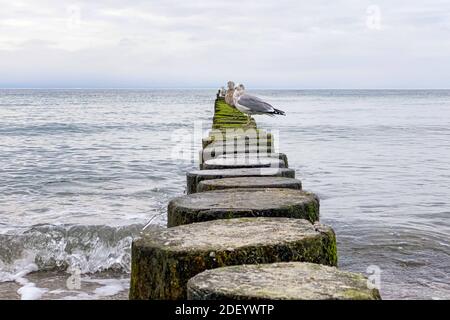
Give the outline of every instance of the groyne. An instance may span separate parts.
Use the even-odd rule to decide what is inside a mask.
[[[199,170],[187,172],[187,195],[178,197],[168,203],[168,227],[144,231],[140,238],[133,241],[132,249],[130,299],[363,299],[381,299],[378,290],[368,287],[366,278],[362,275],[338,270],[336,237],[332,228],[319,222],[319,198],[314,194],[303,190],[302,181],[295,179],[295,170],[289,168],[287,155],[276,152],[274,135],[258,128],[254,118],[250,119],[218,96],[215,102],[213,122],[209,137],[202,139],[202,149],[199,159]]]

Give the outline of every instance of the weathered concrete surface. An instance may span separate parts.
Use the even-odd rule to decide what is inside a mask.
[[[205,180],[226,178],[239,177],[269,176],[274,177],[276,176],[281,177],[295,178],[295,172],[293,169],[283,168],[251,168],[249,169],[234,169],[212,170],[197,170],[188,172],[186,176],[187,178],[187,194],[189,194],[197,192],[197,187],[198,183]]]
[[[220,219],[226,219],[242,217],[284,217],[302,219],[306,219],[312,222],[319,221],[319,200],[316,195],[299,190],[271,188],[253,189],[234,189],[211,191],[192,194],[175,198],[170,201],[168,207],[168,227],[172,227],[185,224]]]
[[[154,230],[143,234],[141,238],[133,241],[132,248],[130,299],[186,299],[186,285],[189,279],[204,270],[233,265],[297,261],[311,262],[335,266],[337,262],[336,241],[334,232],[331,228],[318,223],[312,224],[306,220],[300,219],[276,218],[241,218],[237,219],[219,220],[180,226],[172,228]]]
[[[240,188],[281,188],[301,190],[302,188],[302,184],[300,180],[290,178],[278,177],[240,177],[236,178],[230,178],[207,180],[202,181],[198,184],[197,188],[197,192],[203,192],[208,191],[229,189]]]
[[[381,300],[380,292],[376,289],[368,289],[367,280],[363,275],[339,270],[337,268],[318,264],[299,262],[232,266],[204,271],[188,281],[188,299],[199,300],[219,300],[226,299],[239,300],[246,299],[299,300]]]

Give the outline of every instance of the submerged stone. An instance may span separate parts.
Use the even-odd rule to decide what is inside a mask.
[[[197,192],[203,192],[208,191],[229,189],[242,188],[281,188],[301,190],[302,188],[302,184],[300,180],[295,179],[291,178],[279,177],[239,177],[235,178],[229,178],[206,180],[200,182],[197,187]]]
[[[205,180],[226,178],[237,177],[250,177],[261,176],[282,177],[295,178],[295,172],[293,169],[283,168],[250,168],[248,169],[234,169],[212,170],[198,170],[192,171],[187,173],[187,194],[189,194],[197,192],[197,187],[198,183]]]
[[[313,194],[299,190],[274,188],[263,188],[247,189],[243,188],[241,189],[234,189],[210,191],[192,194],[175,198],[170,201],[168,207],[168,227],[178,226],[184,224],[220,219],[228,219],[242,217],[284,217],[302,219],[306,219],[312,222],[319,221],[319,200],[317,196]]]
[[[301,262],[283,262],[283,263],[231,266],[205,271],[193,277],[188,283],[188,299],[199,300],[220,300],[224,299],[237,300],[261,299],[280,300],[377,300],[381,299],[378,289],[368,288],[367,280],[363,275],[339,270],[334,267],[317,264]]]
[[[313,224],[306,220],[300,219],[278,218],[241,218],[235,219],[220,220],[184,225],[172,228],[152,230],[144,233],[141,238],[133,241],[132,248],[130,299],[186,299],[186,285],[189,279],[206,270],[226,266],[234,265],[297,261],[311,262],[335,266],[337,264],[336,241],[334,232],[331,228],[318,223]]]

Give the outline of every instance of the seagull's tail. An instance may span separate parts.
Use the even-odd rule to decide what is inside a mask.
[[[285,116],[285,112],[281,110],[277,109],[274,108],[274,110],[272,114],[282,115]]]

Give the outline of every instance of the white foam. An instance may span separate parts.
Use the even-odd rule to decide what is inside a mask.
[[[123,291],[128,289],[128,279],[86,279],[82,281],[91,282],[97,283],[101,285],[102,285],[102,287],[96,288],[93,292],[93,293],[96,298],[113,296]]]
[[[119,293],[125,289],[122,284],[118,283],[114,283],[116,284],[112,284],[101,287],[94,290],[94,294],[100,296],[105,296],[103,297],[109,296],[113,296]]]
[[[17,292],[21,297],[22,300],[33,300],[40,299],[44,293],[45,293],[49,290],[45,288],[39,288],[33,283],[24,277],[32,272],[38,271],[38,266],[34,262],[35,258],[35,254],[28,251],[23,253],[23,258],[16,261],[16,263],[8,270],[0,272],[0,282],[15,282],[21,286],[17,291]],[[1,266],[6,269],[4,264],[2,262]]]
[[[0,282],[13,281],[14,275],[20,271],[28,272],[28,266],[33,265],[32,271],[36,271],[34,267],[36,264],[39,270],[65,269],[69,270],[79,270],[81,274],[95,273],[110,269],[123,271],[128,274],[130,266],[130,251],[132,239],[132,235],[141,230],[142,225],[133,225],[122,228],[99,226],[65,226],[44,225],[33,227],[25,232],[7,236],[5,239],[15,239],[11,244],[7,243],[14,252],[13,257],[3,258],[0,254]],[[0,243],[4,240],[0,236]]]
[[[16,261],[14,265],[6,265],[2,263],[0,265],[2,271],[0,271],[0,282],[10,282],[14,281],[20,284],[22,284],[21,282],[23,277],[30,273],[38,270],[38,266],[34,263],[35,255],[30,252],[24,252],[23,258]]]
[[[36,287],[34,283],[30,282],[28,282],[22,287],[17,291],[20,295],[21,296],[21,300],[36,300],[41,298],[43,294],[47,292],[49,290],[48,289]]]
[[[133,233],[142,229],[141,225],[131,226],[124,229],[101,226],[62,226],[44,225],[34,227],[26,232],[16,234],[13,243],[7,243],[15,254],[10,257],[0,257],[0,282],[16,282],[19,286],[17,292],[22,299],[40,299],[44,296],[68,295],[61,299],[99,299],[116,295],[127,289],[128,281],[100,279],[95,280],[87,279],[90,281],[99,283],[89,292],[84,292],[69,290],[65,287],[49,289],[41,286],[40,282],[32,283],[25,277],[30,273],[37,271],[54,269],[59,270],[64,269],[68,272],[77,271],[80,275],[92,274],[110,269],[127,273],[130,271],[130,251]],[[5,239],[10,241],[10,236]],[[0,236],[0,242],[4,240]]]

